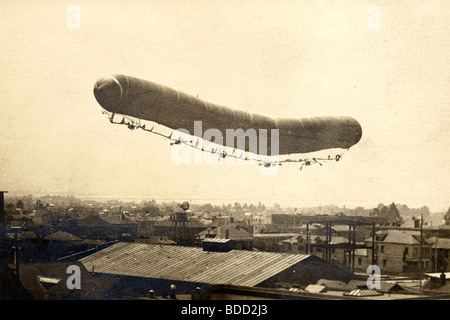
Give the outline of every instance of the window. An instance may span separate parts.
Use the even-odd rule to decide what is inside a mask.
[[[381,246],[380,251],[382,253],[384,253],[384,246]]]
[[[358,258],[358,265],[362,265],[362,258]]]
[[[384,268],[387,264],[387,260],[383,260],[383,266]]]
[[[409,251],[409,248],[407,247],[405,247],[404,252],[405,255],[408,255]]]

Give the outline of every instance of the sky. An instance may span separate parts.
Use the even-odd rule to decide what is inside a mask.
[[[119,197],[222,203],[278,203],[284,206],[342,205],[369,208],[394,202],[414,207],[428,206],[432,212],[447,211],[450,204],[449,192],[450,108],[450,1],[431,1],[320,1],[226,1],[212,0],[184,1],[7,1],[0,1],[0,94],[2,98],[0,124],[0,188],[12,194],[72,194],[78,196]],[[172,158],[173,149],[167,140],[140,130],[131,131],[124,126],[111,125],[93,95],[93,85],[98,78],[113,73],[125,74],[160,83],[216,104],[272,117],[351,116],[360,122],[363,132],[361,141],[345,153],[341,161],[307,167],[300,171],[298,166],[281,166],[274,175],[262,174],[262,168],[254,164],[235,165],[215,164],[175,164]],[[72,4],[79,8],[79,28],[73,28],[76,14],[68,9]]]

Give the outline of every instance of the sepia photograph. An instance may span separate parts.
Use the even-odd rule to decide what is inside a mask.
[[[259,0],[227,1],[219,0],[5,1],[0,2],[1,115],[0,120],[0,301],[61,300],[139,301],[170,309],[174,316],[276,316],[270,301],[313,301],[450,300],[450,132],[450,1],[327,0]]]

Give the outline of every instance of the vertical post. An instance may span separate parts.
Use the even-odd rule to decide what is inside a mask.
[[[329,244],[330,242],[328,257],[329,262],[333,261],[332,260],[331,258],[332,248],[332,243],[331,245],[332,239],[332,225],[330,222],[329,227]]]
[[[325,251],[326,252],[322,253],[323,258],[328,262],[328,244],[329,240],[328,242],[329,234],[328,223],[326,223],[325,226],[326,234],[325,247]]]
[[[326,261],[330,262],[331,261],[330,257],[331,247],[330,249],[331,231],[331,224],[329,223],[328,222],[326,226],[327,228],[327,232],[328,238],[327,236],[327,241],[326,246],[327,244],[326,257]]]
[[[20,296],[20,283],[19,264],[19,257],[18,252],[19,248],[18,233],[17,230],[14,235],[15,249],[14,256],[16,272],[16,281],[17,291],[17,295]]]
[[[356,271],[355,270],[355,254],[356,238],[355,234],[356,230],[356,224],[354,224],[353,227],[353,233],[352,250],[352,272]]]
[[[373,223],[372,228],[372,265],[375,265],[375,223]]]
[[[348,270],[351,270],[352,266],[352,251],[351,247],[352,241],[352,226],[350,223],[348,226],[348,243],[349,247],[348,254]]]
[[[306,254],[309,254],[309,240],[310,242],[309,237],[309,222],[307,222],[306,227],[306,249],[305,247]]]
[[[328,247],[327,256],[327,261],[330,262],[331,262],[331,236],[332,238],[331,233],[332,233],[331,228],[331,223],[329,223],[328,226],[328,234],[327,249]]]
[[[421,214],[420,229],[420,256],[419,261],[420,259],[419,266],[419,296],[423,295],[422,294],[422,266],[423,260],[422,262],[423,255],[422,257],[423,243],[423,214]]]
[[[434,258],[435,262],[434,264],[435,266],[434,270],[435,268],[434,272],[437,273],[437,247],[438,237],[436,237],[435,248],[435,255],[434,253],[435,259]]]

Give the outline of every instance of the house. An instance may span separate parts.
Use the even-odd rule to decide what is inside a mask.
[[[135,221],[128,218],[122,215],[118,218],[113,216],[108,216],[103,219],[110,224],[109,228],[111,233],[118,239],[124,238],[126,235],[129,238],[134,239],[137,237],[138,231],[138,223]]]
[[[302,252],[300,251],[296,251],[297,246],[293,244],[295,241],[294,239],[290,248],[288,243],[287,245],[287,249],[283,247],[282,241],[295,238],[301,235],[297,233],[262,233],[260,234],[254,234],[254,248],[262,251],[277,252],[288,252]]]
[[[444,217],[445,224],[446,226],[450,226],[450,206],[445,216]]]
[[[355,271],[364,272],[366,272],[369,265],[372,265],[372,248],[359,248],[355,249]]]
[[[389,229],[376,232],[376,256],[377,264],[380,268],[382,273],[389,274],[417,274],[419,271],[419,262],[422,256],[422,272],[431,271],[432,266],[431,257],[431,245],[427,242],[425,238],[422,238],[422,255],[420,253],[421,242],[420,235],[420,231],[416,231],[395,229]]]
[[[433,264],[432,270],[435,272],[446,272],[450,265],[450,238],[442,238],[432,237],[427,240],[431,247],[432,266]]]
[[[219,239],[228,239],[233,240],[235,247],[233,248],[240,250],[253,250],[253,235],[238,225],[232,224],[216,227],[209,227],[205,230],[199,233],[198,234],[200,240]]]
[[[44,241],[47,242],[47,249],[41,253],[48,259],[52,260],[56,258],[60,258],[78,252],[82,250],[82,239],[70,233],[63,231],[58,231],[44,238]]]
[[[326,236],[320,235],[312,235],[311,240],[309,246],[309,252],[321,258],[326,259],[326,247],[328,246],[331,251],[331,258],[330,262],[334,263],[341,266],[345,266],[345,261],[347,261],[348,249],[346,246],[341,245],[347,245],[349,242],[347,238],[340,236],[333,236],[328,244],[326,242]]]
[[[89,215],[77,220],[76,235],[82,238],[99,239],[108,239],[115,236],[111,228],[111,224],[97,215]]]
[[[80,245],[82,241],[82,239],[70,233],[62,231],[58,231],[44,238],[44,240],[46,240],[52,242],[61,242],[64,246],[75,245]]]

